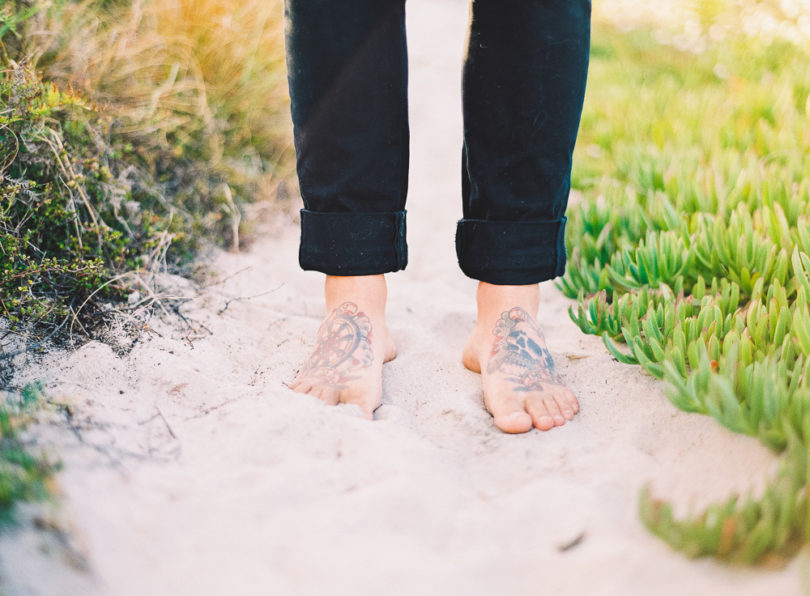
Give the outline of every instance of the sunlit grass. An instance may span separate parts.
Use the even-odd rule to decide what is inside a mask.
[[[806,43],[810,38],[810,0],[671,0],[663,3],[643,2],[636,0],[601,0],[593,5],[593,14],[595,22],[611,25],[621,30],[627,30],[641,28],[653,31],[658,41],[685,51],[700,53],[725,41],[745,37],[749,42],[769,44],[775,41],[787,41],[798,44]]]
[[[214,162],[225,158],[260,159],[274,168],[290,166],[282,160],[291,154],[287,113],[288,105],[284,60],[281,1],[193,0],[139,0],[98,10],[96,2],[88,1],[56,4],[36,14],[31,36],[36,46],[36,62],[47,78],[63,82],[107,107],[116,118],[118,129],[137,138],[143,148],[171,146],[177,156],[203,154]]]

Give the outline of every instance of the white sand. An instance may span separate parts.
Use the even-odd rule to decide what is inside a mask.
[[[38,426],[33,434],[53,447],[66,464],[56,480],[62,491],[61,507],[51,515],[64,532],[20,528],[0,541],[0,584],[8,595],[431,594],[799,594],[802,586],[800,560],[780,571],[729,568],[710,560],[689,561],[646,532],[637,515],[638,490],[647,481],[684,511],[737,491],[757,490],[774,469],[776,459],[755,440],[730,433],[708,418],[679,412],[664,398],[661,385],[637,368],[615,363],[597,339],[580,334],[566,314],[569,303],[549,284],[544,284],[541,317],[558,368],[582,401],[577,420],[551,432],[509,436],[497,431],[482,404],[478,376],[462,368],[458,353],[474,321],[473,283],[457,270],[453,248],[454,224],[460,213],[460,68],[466,22],[465,3],[453,0],[410,0],[412,171],[409,216],[411,262],[407,272],[390,276],[390,325],[401,355],[384,370],[384,404],[370,423],[350,407],[329,408],[283,387],[307,353],[323,312],[320,275],[297,270],[297,227],[285,220],[244,254],[219,253],[212,264],[220,279],[241,271],[224,283],[209,287],[182,308],[186,317],[211,331],[191,335],[154,320],[154,329],[123,359],[105,345],[90,343],[71,356],[57,353],[23,371],[24,378],[46,377],[49,398],[73,404],[75,433],[64,422]],[[559,548],[582,536],[579,544],[565,551]]]

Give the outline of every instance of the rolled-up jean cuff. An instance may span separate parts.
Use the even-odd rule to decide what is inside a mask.
[[[528,285],[552,279],[563,274],[565,270],[566,256],[564,236],[566,217],[557,220],[547,221],[498,221],[463,219],[457,223],[456,247],[459,264],[463,272],[471,278],[497,285]]]
[[[331,275],[343,276],[380,274],[404,269],[407,263],[406,224],[406,211],[361,213],[351,212],[318,212],[302,209],[300,213],[301,219],[301,239],[299,255],[300,266],[305,270],[315,270]]]

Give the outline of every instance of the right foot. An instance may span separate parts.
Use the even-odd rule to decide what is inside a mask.
[[[374,410],[381,405],[382,391],[382,364],[396,357],[396,350],[385,323],[385,305],[387,293],[384,276],[345,277],[327,276],[325,290],[328,315],[319,329],[314,350],[289,387],[295,391],[312,395],[329,405],[341,403],[358,405],[368,418],[372,418]]]

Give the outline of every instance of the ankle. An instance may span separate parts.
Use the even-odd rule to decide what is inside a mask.
[[[357,276],[338,276],[326,275],[324,290],[327,312],[331,312],[335,308],[348,301],[356,304],[362,309],[375,316],[384,316],[387,294],[387,288],[384,275]]]
[[[539,307],[539,284],[523,285],[514,286],[489,284],[485,282],[479,282],[477,293],[477,304],[478,312],[477,325],[491,328],[491,324],[504,312],[514,307],[522,307],[531,317],[536,318]]]

